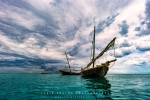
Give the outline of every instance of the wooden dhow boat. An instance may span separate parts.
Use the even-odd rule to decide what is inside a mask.
[[[70,66],[69,60],[67,56],[67,53],[65,52],[66,57],[69,67],[69,68],[59,70],[59,72],[63,75],[81,75],[80,70],[71,69]]]
[[[96,68],[95,65],[95,61],[99,58],[106,52],[107,52],[109,48],[114,47],[115,43],[116,36],[111,42],[110,42],[100,54],[96,57],[95,56],[95,25],[94,27],[94,34],[92,43],[93,49],[93,54],[92,61],[83,69],[81,69],[81,76],[86,77],[98,77],[103,78],[107,73],[109,69],[109,64],[112,62],[114,62],[118,59],[109,60],[111,61],[106,61],[106,62],[99,65],[96,65]],[[94,67],[90,68],[88,68],[92,65]]]

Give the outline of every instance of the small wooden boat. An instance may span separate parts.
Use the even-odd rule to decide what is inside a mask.
[[[94,64],[95,66],[95,61],[100,57],[106,52],[107,52],[107,51],[110,47],[114,47],[116,37],[112,40],[100,54],[96,57],[95,56],[95,25],[94,28],[94,34],[93,38],[94,36],[92,44],[93,48],[93,56],[92,60],[85,68],[81,70],[81,76],[86,77],[98,77],[103,78],[107,73],[109,69],[109,65],[111,62],[115,62],[117,59],[112,60],[108,61],[106,61],[106,62],[96,66],[95,68]],[[93,67],[92,68],[88,68],[92,65],[90,64],[93,64]]]
[[[59,72],[63,75],[81,75],[80,70],[71,69],[70,66],[69,60],[67,56],[67,53],[65,52],[66,57],[69,67],[69,68],[59,70]]]
[[[41,72],[41,74],[52,74],[49,72]]]

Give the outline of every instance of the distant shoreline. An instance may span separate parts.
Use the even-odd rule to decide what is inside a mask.
[[[137,73],[133,74],[135,73],[131,74],[124,74],[118,73],[116,74],[108,74],[105,76],[110,75],[150,75],[150,73]],[[42,74],[40,73],[0,73],[1,74]],[[59,74],[62,75],[59,73],[51,73],[51,75],[54,74]]]

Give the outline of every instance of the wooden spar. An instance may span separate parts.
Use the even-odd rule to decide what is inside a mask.
[[[109,61],[109,63],[116,61],[118,59],[114,59],[114,60]]]
[[[94,29],[93,42],[93,56],[92,60],[94,60],[95,54],[95,27],[94,25]],[[95,60],[93,63],[93,69],[94,67]]]
[[[70,66],[69,62],[66,51],[65,53],[67,60],[69,67],[70,70]],[[71,73],[71,70],[70,71]]]
[[[105,53],[103,52],[105,52],[109,49],[110,45],[113,45],[111,44],[115,41],[116,37],[106,46],[106,47],[100,54],[87,65],[84,69],[86,69],[88,67],[100,57]]]

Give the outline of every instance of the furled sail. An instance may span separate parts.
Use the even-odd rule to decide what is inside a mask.
[[[70,67],[69,61],[67,55],[66,51],[65,53],[66,57],[69,67],[70,72],[71,72]]]
[[[88,68],[88,67],[100,57],[111,47],[114,47],[116,36],[106,47],[101,53],[88,64],[84,69]]]
[[[105,49],[105,53],[110,47],[114,47],[115,43],[116,36],[108,45]]]

